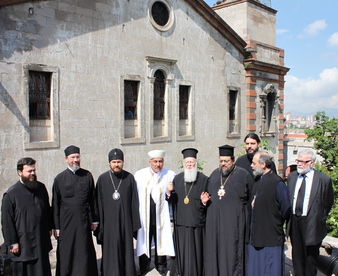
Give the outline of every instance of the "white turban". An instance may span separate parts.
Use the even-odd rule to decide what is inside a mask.
[[[148,154],[150,158],[150,159],[157,158],[164,158],[165,154],[165,151],[163,150],[153,150],[149,152],[148,153]]]

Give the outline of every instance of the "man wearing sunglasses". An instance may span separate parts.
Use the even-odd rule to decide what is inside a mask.
[[[294,275],[301,276],[317,276],[316,262],[319,252],[319,248],[323,239],[327,235],[326,222],[327,216],[333,204],[333,191],[331,179],[325,174],[314,169],[316,156],[310,149],[306,149],[299,152],[296,160],[297,170],[289,174],[288,179],[288,184],[290,192],[290,196],[292,207],[292,215],[287,229],[291,239],[292,249],[292,255]]]

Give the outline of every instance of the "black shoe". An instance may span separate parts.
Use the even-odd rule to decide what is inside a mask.
[[[158,270],[158,273],[162,276],[166,276],[168,271],[167,269],[161,269],[163,270]]]

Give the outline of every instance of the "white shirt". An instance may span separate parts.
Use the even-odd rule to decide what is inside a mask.
[[[306,216],[307,214],[309,202],[310,195],[312,187],[314,173],[314,169],[311,169],[310,171],[305,174],[305,182],[306,184],[305,193],[303,205],[303,209],[302,216]],[[303,175],[299,174],[295,188],[295,190],[293,200],[293,214],[295,214],[296,203],[300,187],[303,180]]]

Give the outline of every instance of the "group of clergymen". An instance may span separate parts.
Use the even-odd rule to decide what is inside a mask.
[[[95,186],[91,172],[80,167],[80,148],[71,145],[65,149],[65,158],[68,168],[55,177],[51,208],[45,185],[37,181],[35,159],[22,157],[17,164],[17,170],[20,180],[3,195],[1,223],[5,245],[12,257],[12,276],[49,276],[51,272],[48,254],[52,247],[50,238],[53,230],[57,243],[57,276],[98,276],[96,256],[92,238],[92,230],[98,242],[102,246],[101,275],[129,276],[144,275],[150,270],[151,249],[154,245],[154,264],[160,275],[172,275],[195,276],[284,275],[284,223],[288,222],[287,232],[291,239],[294,276],[316,275],[316,260],[322,240],[326,234],[326,217],[333,203],[333,192],[331,180],[327,175],[313,169],[316,157],[310,149],[298,152],[297,170],[289,174],[286,185],[276,173],[275,165],[267,153],[259,150],[260,138],[254,133],[250,133],[245,137],[246,153],[235,161],[234,147],[227,145],[219,147],[219,167],[208,177],[197,170],[197,150],[192,148],[182,150],[184,171],[178,175],[163,167],[165,151],[155,150],[149,152],[149,166],[136,172],[134,176],[123,169],[124,155],[120,149],[112,149],[108,155],[110,169],[99,176]],[[139,258],[139,271],[137,271],[134,259],[134,237],[136,241],[136,254]],[[167,256],[171,256],[171,266],[167,267]]]

